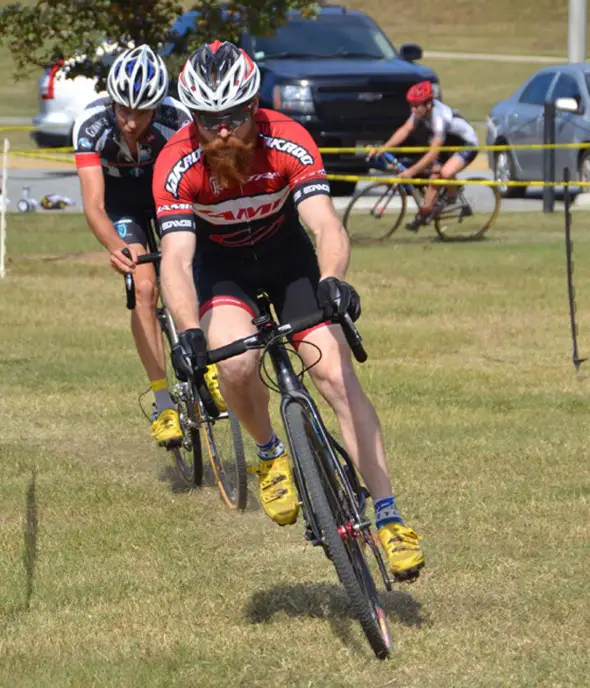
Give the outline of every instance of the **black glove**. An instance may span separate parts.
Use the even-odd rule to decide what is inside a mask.
[[[204,332],[199,328],[191,328],[179,334],[179,342],[172,347],[171,356],[172,364],[179,380],[186,381],[197,372],[206,370],[207,364],[207,344]]]
[[[360,297],[356,290],[351,285],[344,281],[333,277],[327,277],[319,282],[316,293],[319,305],[323,310],[326,317],[331,319],[341,317],[347,312],[353,321],[357,320],[361,313]]]

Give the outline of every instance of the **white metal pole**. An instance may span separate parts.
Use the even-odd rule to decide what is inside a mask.
[[[569,0],[568,29],[568,59],[569,63],[580,63],[586,61],[587,22],[587,0]]]
[[[4,142],[2,164],[2,181],[1,192],[2,198],[0,210],[0,278],[4,278],[6,273],[5,266],[6,244],[6,218],[7,196],[7,185],[8,153],[10,147],[9,140],[5,137]]]

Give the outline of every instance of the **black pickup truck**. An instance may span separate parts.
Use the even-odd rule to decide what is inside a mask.
[[[438,76],[431,69],[413,63],[422,57],[422,49],[414,44],[403,44],[398,52],[377,24],[366,14],[339,6],[323,6],[315,20],[305,19],[293,10],[285,25],[270,37],[259,37],[244,33],[241,38],[241,45],[256,61],[261,71],[261,106],[284,112],[306,127],[320,147],[352,147],[383,142],[410,114],[404,95],[411,84],[422,80],[431,80],[435,85],[435,95],[441,97]],[[368,169],[362,154],[324,154],[326,171],[347,174],[364,174]],[[197,12],[188,12],[176,21],[171,29],[181,35],[195,22]],[[349,195],[355,185],[347,182],[332,182],[333,195]],[[408,145],[424,141],[409,141]]]

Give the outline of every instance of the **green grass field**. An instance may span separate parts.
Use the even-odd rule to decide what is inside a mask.
[[[588,610],[588,501],[590,494],[588,454],[588,378],[578,381],[571,366],[562,217],[528,213],[501,216],[486,242],[468,245],[440,245],[427,230],[415,237],[401,233],[384,246],[355,249],[349,277],[363,296],[363,315],[359,323],[370,358],[358,371],[381,416],[400,507],[423,537],[428,566],[418,583],[383,597],[397,647],[391,662],[374,660],[325,556],[303,542],[301,525],[281,530],[269,522],[256,504],[244,515],[230,514],[212,486],[190,494],[178,492],[170,459],[150,443],[149,428],[136,402],[146,383],[131,341],[121,278],[112,273],[80,215],[8,216],[9,274],[0,284],[0,683],[8,687],[64,686],[211,687],[349,687],[378,686],[478,688],[503,686],[565,688],[587,685],[590,629]],[[574,214],[576,275],[582,354],[590,349],[590,241],[582,212]]]

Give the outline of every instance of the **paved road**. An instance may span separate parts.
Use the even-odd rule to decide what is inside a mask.
[[[424,50],[424,59],[454,59],[459,60],[518,63],[541,64],[556,64],[563,63],[568,61],[567,57],[550,56],[528,55],[495,54],[485,53],[475,53],[436,51]]]
[[[61,170],[28,169],[18,170],[9,170],[8,179],[8,196],[10,203],[8,207],[9,211],[16,211],[16,203],[23,194],[23,187],[29,187],[30,196],[38,200],[44,195],[50,193],[58,193],[70,197],[76,204],[68,210],[79,211],[81,208],[81,199],[78,179],[74,167],[68,167]],[[502,204],[502,212],[542,211],[542,189],[532,189],[527,192],[527,196],[523,199],[503,199]],[[489,190],[477,188],[474,192],[482,210],[487,210],[485,199],[489,197]],[[580,194],[576,200],[573,207],[590,207],[590,194]],[[335,199],[335,205],[338,210],[343,211],[351,197],[340,197]],[[558,190],[557,197],[556,210],[562,209],[562,193]],[[477,173],[483,177],[491,178],[491,172],[485,172]],[[368,184],[360,181],[358,188],[362,188]],[[409,211],[414,206],[412,202]]]

